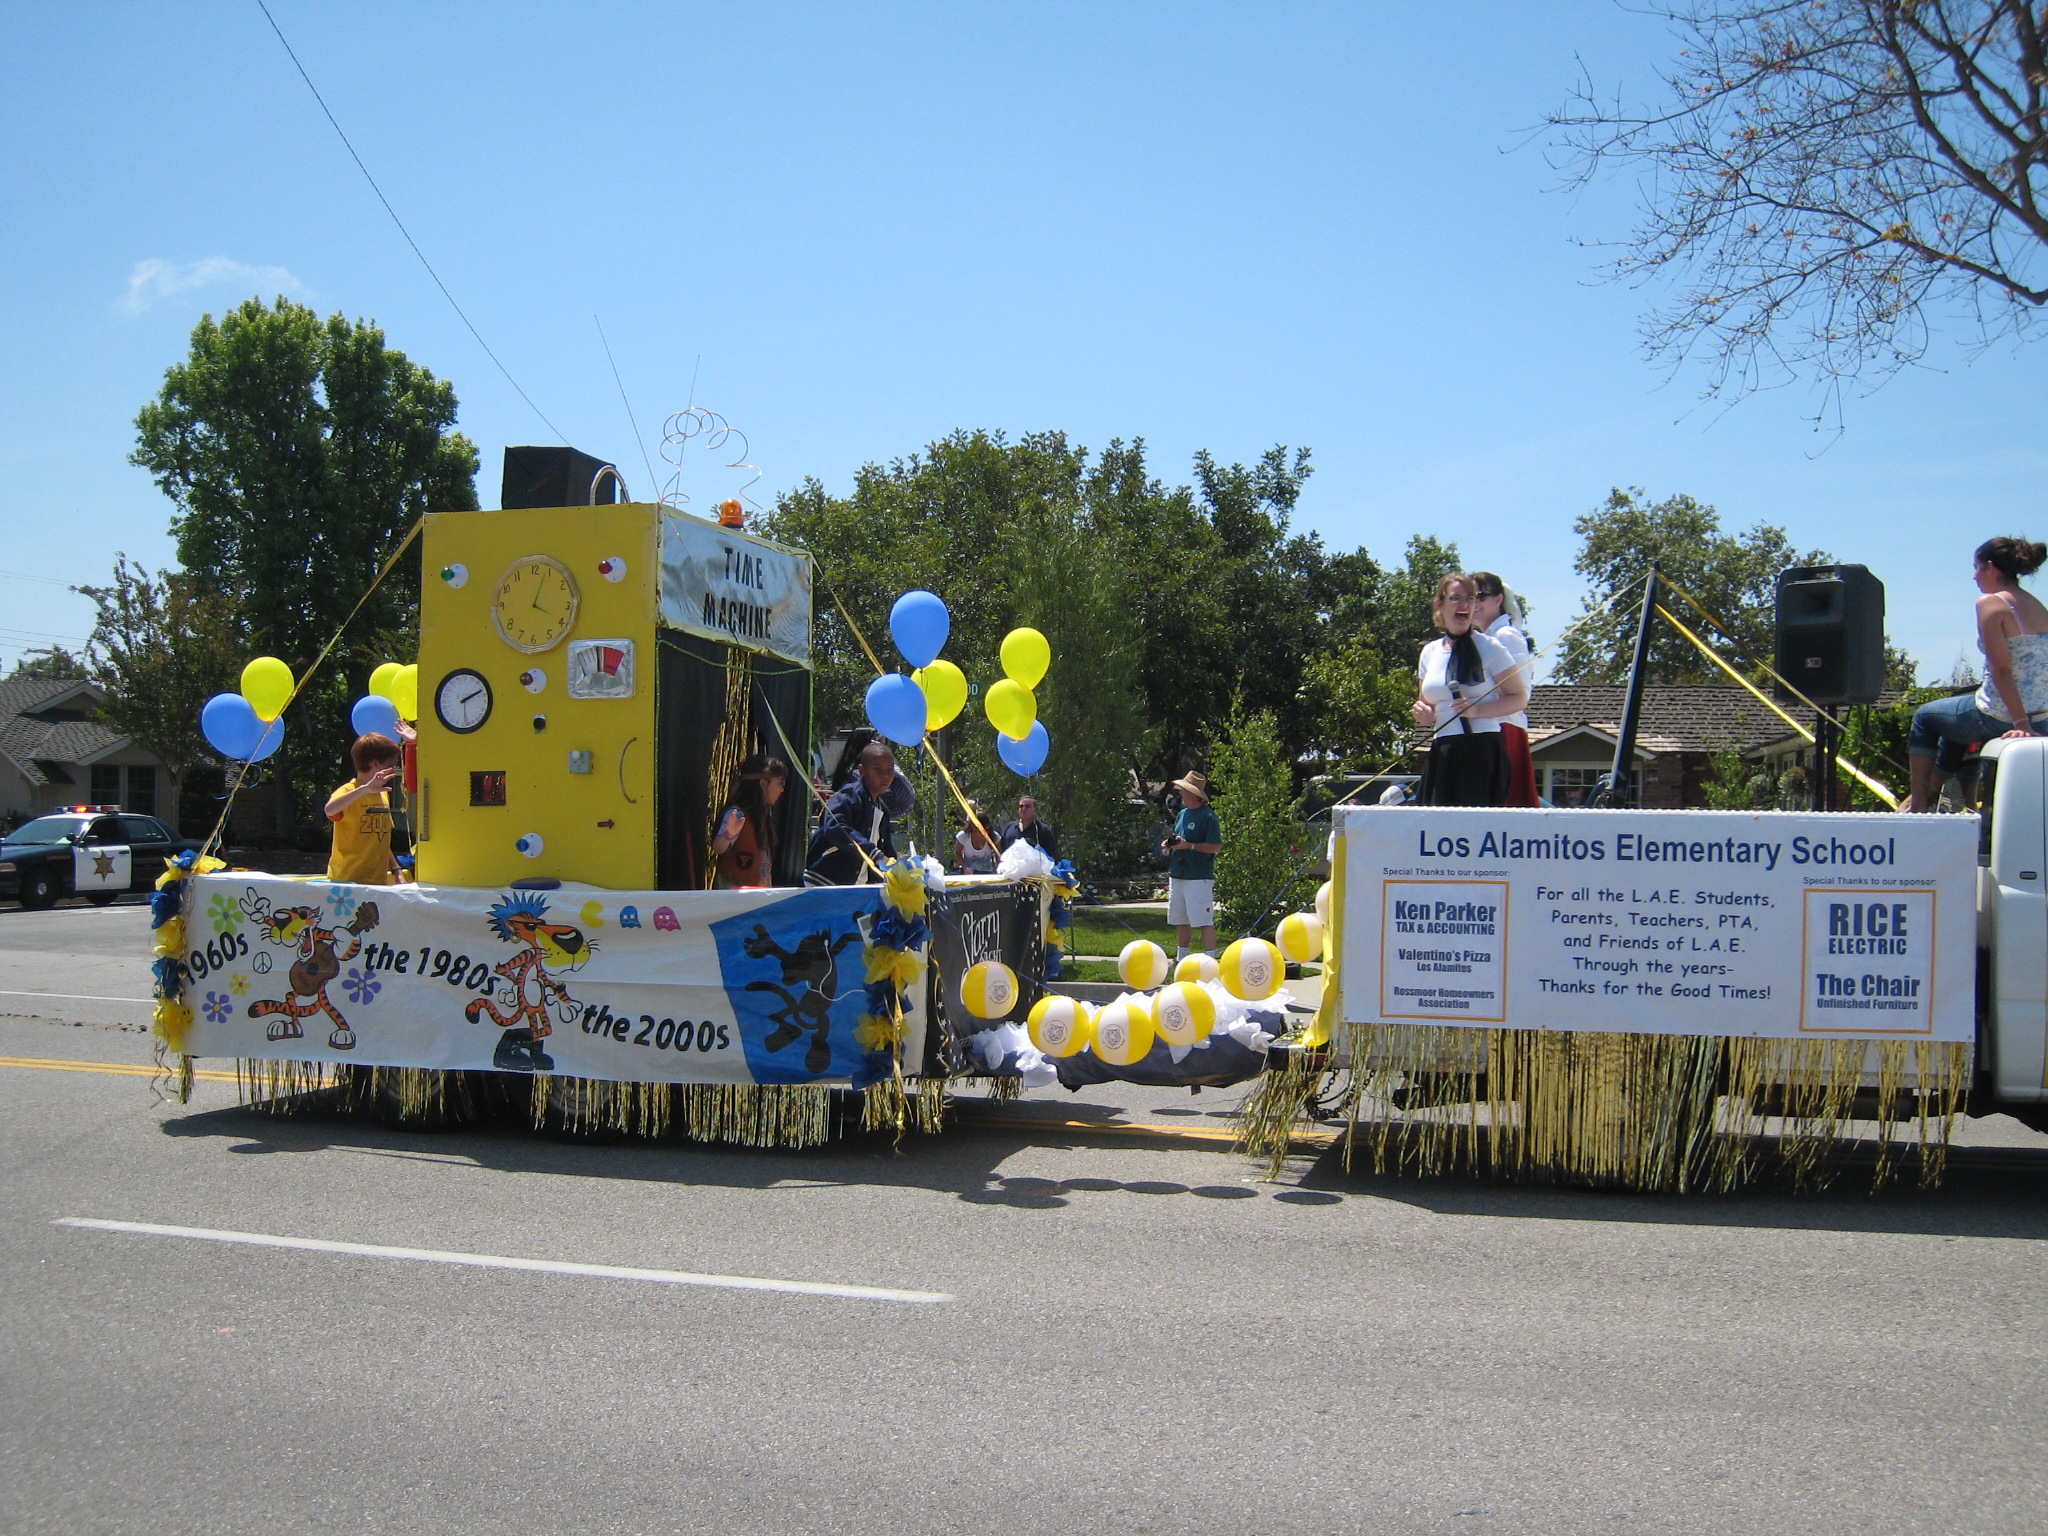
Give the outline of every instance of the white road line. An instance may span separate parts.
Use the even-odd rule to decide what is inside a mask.
[[[137,998],[22,991],[0,989],[0,997],[18,997],[63,1000],[78,1000],[101,1001],[149,1005],[153,1003],[152,999]]]
[[[290,1237],[223,1230],[65,1216],[52,1224],[90,1229],[352,1255],[420,1261],[475,1267],[657,1282],[682,1285],[919,1304],[945,1303],[956,1299],[948,1294],[828,1283],[695,1273],[682,1271],[523,1258]]]

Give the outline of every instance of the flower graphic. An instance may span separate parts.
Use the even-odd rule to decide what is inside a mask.
[[[362,1005],[370,1004],[381,990],[381,983],[372,972],[351,966],[344,977],[343,989],[352,1002]]]
[[[231,1013],[231,1001],[228,994],[209,990],[206,995],[203,1011],[208,1020],[215,1023],[224,1023]]]
[[[244,995],[248,992],[250,985],[248,977],[240,972],[230,974],[229,982],[230,992],[236,996]]]
[[[346,884],[334,884],[327,887],[325,895],[328,903],[334,910],[338,918],[345,919],[352,915],[358,902]]]
[[[209,905],[207,915],[215,932],[224,935],[236,932],[241,924],[243,914],[238,904],[225,895],[215,895]]]

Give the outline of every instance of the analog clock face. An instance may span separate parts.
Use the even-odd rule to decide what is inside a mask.
[[[502,639],[518,651],[536,654],[554,647],[574,626],[579,594],[570,572],[555,559],[538,555],[517,559],[499,579],[493,602],[493,616]]]
[[[487,680],[473,669],[456,669],[445,676],[435,693],[436,714],[442,725],[454,733],[467,734],[478,730],[489,717],[492,707],[492,694]]]

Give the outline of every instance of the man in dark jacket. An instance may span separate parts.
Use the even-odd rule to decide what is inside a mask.
[[[1057,834],[1049,825],[1038,819],[1035,799],[1028,795],[1019,798],[1017,819],[1006,825],[999,834],[998,847],[1005,851],[1019,841],[1027,842],[1038,848],[1056,862],[1059,857]]]
[[[895,856],[892,822],[912,810],[915,789],[897,767],[892,749],[877,740],[860,752],[857,776],[828,800],[808,849],[806,870],[832,885],[869,884],[874,878],[868,861],[878,865]]]

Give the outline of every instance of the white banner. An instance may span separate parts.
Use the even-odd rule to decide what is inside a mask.
[[[662,520],[660,619],[669,627],[780,656],[808,667],[811,661],[812,571],[808,555],[681,514],[667,513]]]
[[[1976,818],[1971,816],[1368,808],[1341,808],[1336,825],[1343,880],[1341,992],[1345,1020],[1722,1036],[1974,1039]]]
[[[449,1069],[545,1071],[603,1080],[726,1083],[861,1083],[888,1073],[888,1056],[866,1028],[864,937],[879,907],[880,887],[676,893],[567,888],[543,892],[336,884],[251,874],[214,874],[190,880],[183,996],[195,1015],[186,1048],[194,1055],[326,1061]],[[920,985],[903,1046],[905,1063],[921,1062],[926,1010]]]

